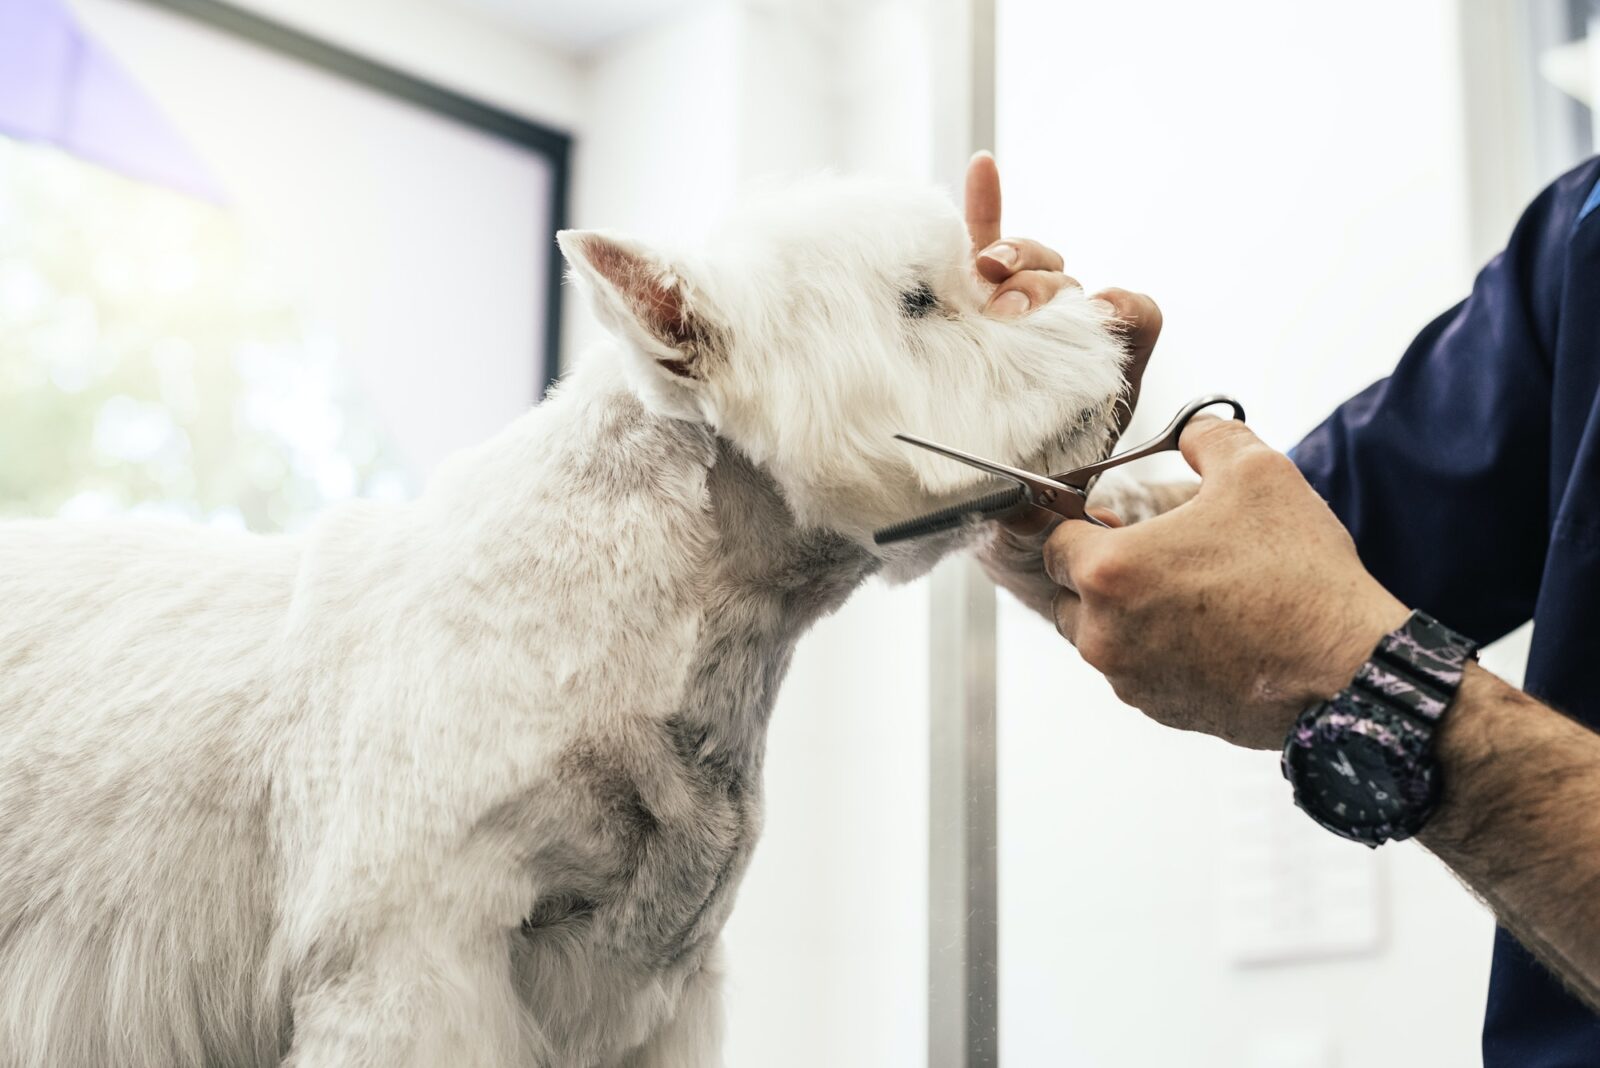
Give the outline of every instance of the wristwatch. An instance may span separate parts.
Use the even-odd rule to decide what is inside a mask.
[[[1477,644],[1416,610],[1402,626],[1385,636],[1346,689],[1306,709],[1298,718],[1286,741],[1280,766],[1293,787],[1296,804],[1322,826],[1335,833],[1374,848],[1388,841],[1415,836],[1439,804],[1441,778],[1433,743],[1441,719],[1455,698],[1467,662],[1476,656]]]

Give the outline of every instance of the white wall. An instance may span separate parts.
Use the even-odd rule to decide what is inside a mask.
[[[680,240],[707,228],[737,186],[737,134],[738,82],[735,55],[739,30],[734,6],[714,3],[658,26],[630,35],[588,58],[583,71],[585,121],[576,144],[570,224],[579,228],[601,228]],[[597,323],[577,301],[569,299],[566,306],[564,357],[568,364],[602,336]]]
[[[1167,323],[1130,441],[1164,423],[1181,400],[1211,390],[1236,392],[1267,441],[1288,448],[1341,399],[1387,372],[1418,328],[1466,292],[1470,271],[1454,5],[1446,0],[1293,5],[1270,0],[1001,1],[999,157],[1008,179],[1009,228],[1051,239],[1086,283],[1145,289],[1161,301]],[[1332,840],[1293,810],[1270,757],[1163,730],[1123,706],[1047,625],[1006,601],[1001,614],[1002,1045],[1007,1063],[1204,1068],[1477,1064],[1491,920],[1433,859],[1409,843],[1372,854]],[[1280,872],[1285,883],[1321,893],[1332,878],[1373,896],[1379,948],[1347,958],[1242,967],[1233,961],[1227,900],[1243,888],[1233,838],[1271,836],[1262,855],[1313,869]]]

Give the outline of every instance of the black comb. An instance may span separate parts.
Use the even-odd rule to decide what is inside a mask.
[[[874,531],[875,544],[882,545],[954,529],[960,526],[970,517],[989,519],[995,518],[1024,502],[1025,493],[1021,486],[1001,490],[918,517],[900,522]]]

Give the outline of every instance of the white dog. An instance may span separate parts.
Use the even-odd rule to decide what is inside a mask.
[[[718,1061],[718,939],[758,833],[766,719],[797,638],[874,572],[909,578],[970,538],[970,529],[880,551],[871,530],[969,495],[980,483],[968,469],[894,441],[911,431],[1043,471],[1091,461],[1107,443],[1124,357],[1102,306],[1072,288],[1021,321],[988,319],[962,224],[946,197],[928,190],[824,178],[746,209],[698,255],[675,257],[599,232],[564,232],[560,244],[614,340],[587,355],[548,400],[484,445],[451,459],[414,504],[349,503],[330,510],[302,537],[259,537],[162,524],[0,523],[0,1066],[57,1068],[288,1065],[295,1067],[704,1066]]]

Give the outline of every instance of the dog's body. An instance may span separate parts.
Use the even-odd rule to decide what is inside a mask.
[[[824,182],[796,197],[825,216],[792,224],[793,206],[751,218],[704,263],[673,262],[604,235],[567,235],[563,244],[619,342],[589,356],[553,398],[486,444],[450,461],[415,504],[338,506],[300,538],[233,535],[166,525],[0,524],[0,1067],[224,1065],[361,1066],[701,1066],[715,1062],[719,1028],[716,943],[760,826],[760,775],[767,715],[797,638],[873,572],[915,575],[966,538],[958,532],[888,555],[870,545],[870,528],[971,492],[969,477],[898,450],[888,434],[904,428],[1057,470],[1100,451],[1119,384],[1120,352],[1097,307],[1071,292],[1023,324],[987,323],[954,212],[920,192]],[[806,231],[844,223],[864,232],[829,239]]]

